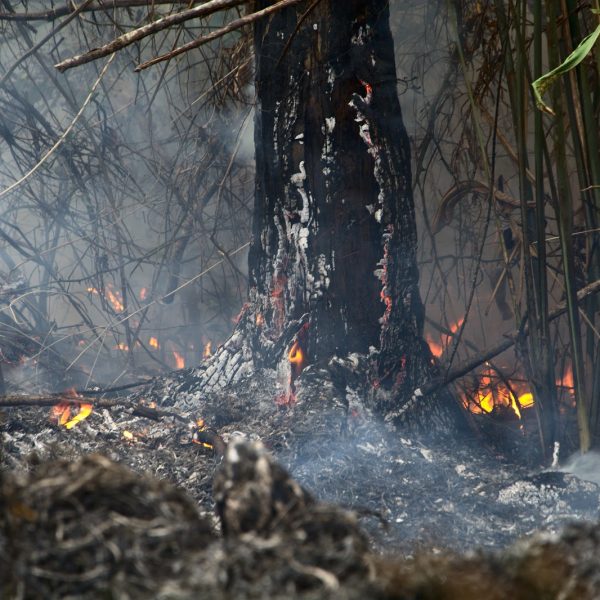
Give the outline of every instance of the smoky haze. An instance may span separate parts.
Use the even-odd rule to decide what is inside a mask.
[[[251,59],[247,35],[232,35],[204,50],[138,75],[132,70],[140,60],[199,32],[198,24],[176,29],[117,54],[105,70],[106,59],[60,75],[53,64],[111,39],[128,27],[139,25],[172,9],[167,6],[85,13],[62,29],[62,21],[2,22],[0,112],[0,191],[22,181],[0,197],[0,277],[3,367],[7,380],[17,387],[62,389],[68,385],[122,383],[147,375],[198,363],[226,337],[246,294],[246,245],[249,240],[253,180]],[[47,11],[45,2],[24,2],[13,5],[14,12]],[[31,52],[44,37],[47,41]]]

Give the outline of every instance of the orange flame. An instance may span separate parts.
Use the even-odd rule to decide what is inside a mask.
[[[463,399],[463,403],[468,407],[470,411],[476,414],[488,414],[493,412],[496,408],[501,406],[508,407],[514,412],[518,419],[522,419],[522,409],[532,407],[535,401],[533,394],[528,391],[517,391],[521,387],[523,387],[521,382],[510,382],[511,388],[516,392],[513,393],[509,388],[496,378],[495,379],[489,371],[481,377],[478,389],[474,398],[468,398]]]
[[[574,380],[572,368],[571,366],[568,366],[565,371],[562,377],[556,381],[556,385],[560,387],[568,389],[572,394],[574,391]]]
[[[304,364],[304,355],[301,347],[299,341],[295,341],[290,350],[288,355],[288,359],[292,366],[293,371],[296,376],[299,375],[303,368]]]
[[[212,354],[212,342],[208,341],[205,346],[204,349],[203,354],[203,358],[208,358],[213,355]]]
[[[114,349],[123,351],[127,351],[129,350],[129,346],[125,343],[119,343],[115,345]]]
[[[155,349],[159,349],[159,343],[157,338],[153,336],[149,338],[149,346]]]
[[[177,369],[181,369],[185,368],[185,361],[183,357],[179,352],[175,351],[173,351],[173,355],[175,362],[175,364]]]
[[[425,337],[427,343],[433,356],[440,358],[452,340],[453,335],[441,334],[439,343],[434,340],[432,335],[428,334]],[[456,333],[462,325],[464,321],[464,317],[450,325],[449,329],[452,334]]]
[[[113,291],[113,286],[109,283],[106,288],[104,295],[111,305],[116,312],[122,312],[124,309],[124,305],[122,301],[120,293],[117,291]],[[99,295],[100,293],[96,288],[92,287],[88,287],[86,292]]]
[[[63,426],[68,422],[70,418],[71,404],[68,402],[60,402],[52,407],[50,411],[50,417],[49,415],[51,421]]]
[[[196,421],[197,432],[192,436],[192,442],[202,446],[209,449],[213,449],[213,445],[205,441],[201,441],[197,438],[196,433],[200,433],[206,430],[206,426],[204,418],[198,418]]]
[[[52,407],[50,411],[50,417],[51,421],[55,422],[59,425],[71,430],[75,425],[88,417],[93,412],[93,404],[85,403],[80,404],[77,414],[71,419],[71,408],[73,404],[67,398],[79,398],[80,396],[73,387],[63,393],[65,399]]]

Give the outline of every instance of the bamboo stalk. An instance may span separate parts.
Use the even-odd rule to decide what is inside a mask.
[[[573,371],[580,449],[584,454],[591,448],[591,439],[588,404],[585,395],[585,381],[579,315],[577,308],[573,250],[571,242],[573,211],[566,154],[566,139],[561,85],[553,87],[553,101],[556,113],[554,120],[554,142],[557,177],[558,204],[556,208],[564,273]],[[548,52],[552,68],[557,66],[561,63],[558,48],[557,10],[554,2],[548,2],[547,6],[548,28],[547,26]]]

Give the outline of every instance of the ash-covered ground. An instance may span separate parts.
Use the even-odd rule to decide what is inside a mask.
[[[133,415],[126,402],[123,406],[95,410],[90,417],[69,431],[49,421],[47,408],[14,408],[2,410],[2,471],[26,472],[45,459],[71,459],[98,452],[140,473],[148,473],[184,489],[198,504],[201,512],[218,530],[219,524],[214,515],[213,478],[221,459],[214,451],[191,441],[196,421],[202,417],[208,430],[218,433],[225,442],[240,438],[261,441],[283,467],[319,501],[329,502],[356,512],[374,550],[409,556],[422,551],[486,549],[501,549],[521,537],[539,530],[556,531],[570,521],[598,521],[600,489],[593,481],[595,468],[591,457],[578,476],[563,470],[541,470],[510,461],[475,439],[423,440],[380,423],[364,407],[359,392],[348,388],[341,393],[326,370],[308,367],[296,383],[296,403],[282,407],[274,401],[282,394],[281,379],[274,370],[264,370],[224,391],[208,393],[195,391],[195,372],[185,371],[131,396],[131,407],[141,400],[178,414],[185,419],[163,418],[157,421]]]

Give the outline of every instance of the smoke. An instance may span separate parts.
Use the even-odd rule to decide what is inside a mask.
[[[38,343],[33,351],[27,347],[12,363],[10,380],[21,389],[27,383],[60,388],[63,384],[46,380],[43,371],[78,373],[76,385],[133,379],[185,365],[198,365],[208,342],[214,347],[226,338],[246,293],[244,254],[235,251],[249,240],[253,176],[251,89],[247,83],[252,70],[235,69],[239,62],[248,60],[248,39],[232,36],[225,42],[138,75],[133,72],[133,65],[156,54],[158,44],[176,44],[178,33],[174,31],[119,53],[69,136],[27,182],[0,204],[0,309],[15,330]],[[29,171],[60,137],[83,102],[104,63],[91,63],[60,76],[52,67],[56,62],[112,39],[123,28],[130,28],[155,17],[147,12],[174,9],[165,5],[132,11],[122,10],[87,14],[61,30],[60,37],[42,47],[42,51],[21,61],[0,90],[0,190],[5,189],[23,173]],[[3,72],[27,52],[27,46],[18,26],[8,23],[0,45]],[[36,22],[33,44],[44,38],[58,23]],[[25,2],[14,6],[16,12],[48,10],[45,2]],[[0,345],[4,356],[13,356],[14,344],[3,334]],[[30,361],[31,372],[16,382],[21,359]],[[26,283],[17,293],[4,293],[15,279]],[[60,360],[52,368],[45,356],[50,347]],[[168,304],[162,299],[175,288],[181,288]],[[158,347],[148,345],[152,336],[159,340]]]
[[[596,484],[600,486],[600,453],[596,452],[589,452],[585,454],[579,453],[571,456],[559,469],[559,471],[573,474],[579,478]]]

